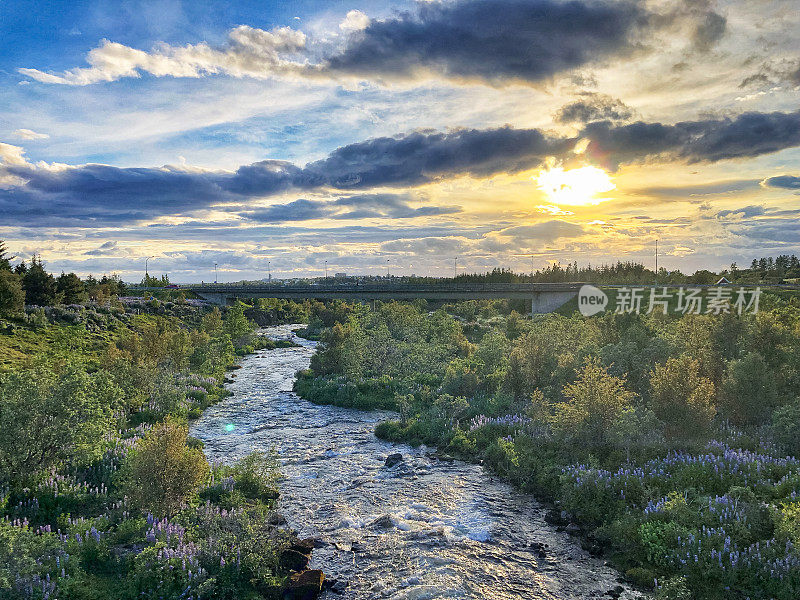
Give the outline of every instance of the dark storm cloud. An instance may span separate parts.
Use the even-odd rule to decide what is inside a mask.
[[[108,241],[103,244],[97,248],[90,251],[84,252],[84,255],[89,256],[113,256],[119,252],[118,243],[115,241]]]
[[[794,86],[800,86],[800,59],[781,59],[764,62],[760,67],[759,70],[745,78],[741,83],[739,87],[762,86],[768,87],[784,83]]]
[[[354,192],[376,188],[416,186],[464,175],[483,177],[501,173],[514,173],[540,167],[549,156],[568,157],[579,138],[588,138],[587,157],[614,170],[620,164],[660,160],[693,162],[713,162],[726,159],[753,157],[800,145],[800,111],[792,113],[746,113],[734,118],[682,122],[670,124],[638,122],[620,126],[604,120],[586,125],[577,138],[553,138],[536,129],[467,129],[445,132],[418,131],[394,137],[377,138],[337,148],[328,157],[301,167],[281,161],[263,161],[241,167],[234,173],[192,171],[173,168],[122,168],[100,165],[52,168],[23,164],[0,164],[0,179],[17,178],[19,182],[0,190],[0,212],[6,225],[86,227],[116,225],[191,212],[226,204],[243,206],[237,212],[252,219],[273,222],[327,217],[356,219],[360,216],[413,217],[457,212],[455,207],[410,206],[406,199],[372,194],[361,196],[351,194],[332,202],[305,199],[247,213],[246,201],[290,190],[328,189]]]
[[[700,18],[692,33],[691,37],[694,47],[701,52],[707,52],[722,38],[726,31],[727,26],[727,22],[726,18],[713,11],[707,11]]]
[[[450,206],[424,206],[416,208],[409,205],[411,197],[405,194],[364,194],[343,197],[330,201],[300,199],[289,203],[273,205],[263,210],[241,213],[250,220],[265,223],[289,222],[328,218],[334,219],[389,218],[398,219],[449,214],[460,212],[461,208]]]
[[[581,98],[565,105],[558,110],[554,117],[555,121],[561,123],[585,123],[602,120],[617,121],[627,121],[633,117],[634,111],[620,100],[604,94],[594,93],[584,93]]]
[[[792,113],[775,112],[771,113],[748,112],[732,118],[680,122],[673,125],[639,122],[617,126],[608,121],[591,123],[584,128],[581,136],[591,140],[586,153],[610,168],[616,168],[619,164],[641,162],[659,157],[682,160],[689,163],[718,161],[728,159],[755,157],[800,145],[800,111]]]
[[[531,225],[526,225],[511,227],[498,232],[498,235],[505,237],[510,237],[516,240],[535,240],[545,242],[551,242],[561,238],[572,238],[579,237],[587,232],[581,225],[561,220],[551,220]]]
[[[242,214],[249,219],[255,221],[267,223],[272,223],[290,221],[300,221],[317,219],[329,216],[329,210],[325,202],[316,201],[304,199],[299,199],[285,204],[273,205],[262,210],[245,213]]]
[[[166,168],[120,168],[111,166],[91,164],[73,168],[55,169],[38,168],[28,164],[18,165],[0,165],[0,173],[15,176],[25,181],[24,185],[0,190],[0,212],[10,224],[45,226],[85,226],[117,224],[181,212],[207,206],[225,197],[225,193],[219,185],[214,174],[190,172]]]
[[[603,2],[592,0],[462,0],[457,2],[421,3],[415,13],[404,12],[392,18],[371,22],[363,31],[355,32],[342,52],[328,59],[326,66],[329,70],[369,77],[412,77],[422,69],[449,78],[482,80],[494,83],[510,80],[533,82],[544,80],[557,73],[596,62],[631,51],[636,47],[636,33],[647,26],[651,16],[638,1]]]
[[[760,182],[763,187],[769,187],[793,190],[800,190],[800,177],[789,175],[781,175],[767,178]]]
[[[305,170],[327,180],[328,185],[338,189],[417,185],[460,174],[485,176],[501,172],[516,172],[532,168],[543,163],[547,156],[562,153],[572,146],[571,140],[549,138],[537,129],[517,129],[503,127],[489,130],[464,129],[447,133],[417,132],[397,137],[376,138],[337,149],[325,159],[307,165]]]
[[[766,210],[763,206],[751,205],[750,206],[746,206],[736,209],[725,210],[719,211],[716,215],[718,219],[723,219],[732,217],[738,219],[745,218],[749,218],[757,216],[762,216],[766,214]]]

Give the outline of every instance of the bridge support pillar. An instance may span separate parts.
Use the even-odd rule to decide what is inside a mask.
[[[575,291],[552,291],[534,292],[531,304],[531,315],[545,314],[553,312],[568,302],[568,301],[577,296],[577,290]]]
[[[204,292],[195,290],[198,296],[207,302],[221,306],[226,306],[228,300],[227,295],[220,293],[216,293]]]

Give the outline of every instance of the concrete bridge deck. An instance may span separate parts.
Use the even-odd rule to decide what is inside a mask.
[[[260,285],[227,285],[213,284],[185,287],[207,301],[222,305],[236,299],[273,298],[301,300],[306,299],[336,299],[362,301],[385,300],[408,300],[420,298],[428,300],[451,300],[455,301],[497,299],[521,299],[531,302],[532,314],[542,314],[554,311],[577,295],[582,283],[515,283],[495,284],[485,283],[463,284],[350,284],[333,284],[283,285],[276,283]]]

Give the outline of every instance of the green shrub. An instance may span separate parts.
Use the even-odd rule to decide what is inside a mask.
[[[168,419],[166,422],[157,424],[145,437],[138,442],[135,448],[126,459],[124,464],[125,490],[133,506],[160,516],[170,516],[185,505],[209,472],[209,466],[201,450],[189,448],[187,444],[187,428]]]
[[[258,452],[254,452],[239,460],[232,468],[232,474],[234,478],[236,489],[248,498],[259,500],[271,500],[277,497],[276,484],[280,476],[278,461],[275,453],[266,454]]]

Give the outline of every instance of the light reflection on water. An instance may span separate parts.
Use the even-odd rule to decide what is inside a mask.
[[[325,545],[315,550],[311,567],[323,569],[328,577],[348,583],[343,594],[326,593],[323,598],[385,598],[422,600],[435,598],[548,599],[599,598],[618,585],[616,573],[582,551],[574,540],[543,522],[544,511],[534,499],[485,474],[479,466],[458,462],[443,462],[429,456],[429,449],[381,442],[372,435],[376,424],[392,415],[384,411],[368,412],[309,404],[291,392],[295,372],[308,367],[316,343],[294,338],[303,347],[262,351],[243,360],[229,388],[234,394],[209,410],[193,425],[191,433],[205,442],[208,458],[228,462],[255,450],[268,451],[274,447],[280,456],[283,475],[280,510],[301,537],[318,536]],[[265,331],[273,338],[293,338],[292,326],[278,326]],[[405,461],[391,469],[383,465],[386,455],[401,451]],[[533,543],[548,544],[546,559],[539,557]],[[621,598],[634,598],[640,595],[626,589]]]

